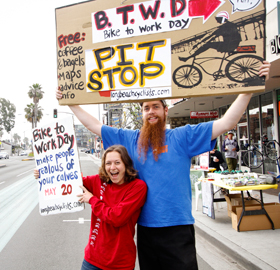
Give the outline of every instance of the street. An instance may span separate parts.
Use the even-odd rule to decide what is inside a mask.
[[[0,190],[1,190],[14,183],[23,178],[29,174],[33,172],[33,170],[35,167],[35,162],[34,160],[26,161],[23,162],[22,160],[27,158],[27,156],[10,156],[9,159],[0,159],[0,166],[2,165],[6,165],[5,167],[1,167],[0,182]]]
[[[85,206],[85,210],[69,214],[64,214],[44,216],[39,215],[37,183],[33,176],[33,171],[35,164],[35,160],[22,161],[25,157],[20,157],[16,156],[6,160],[0,160],[0,164],[6,164],[6,167],[0,167],[1,176],[0,181],[0,261],[1,269],[14,270],[18,269],[33,270],[38,269],[45,270],[76,270],[80,269],[84,255],[84,249],[87,243],[90,227],[91,210],[88,204]],[[204,270],[214,269],[207,262],[199,256],[201,250],[208,250],[204,254],[212,254],[218,260],[220,264],[228,266],[227,259],[217,253],[213,253],[213,248],[197,235],[198,266],[200,270]],[[86,154],[82,152],[80,155],[80,165],[84,176],[88,175],[97,174],[100,161],[93,159],[90,154]],[[138,259],[137,257],[135,270],[139,270]],[[231,265],[231,269],[235,269]]]
[[[72,270],[80,269],[83,260],[84,250],[88,240],[90,225],[90,207],[87,205],[84,211],[68,214],[64,214],[45,216],[44,217],[39,214],[38,205],[37,183],[33,176],[33,170],[35,166],[34,160],[28,161],[22,161],[23,157],[10,157],[10,159],[4,160],[0,160],[1,164],[6,164],[6,167],[0,168],[1,172],[0,187],[0,261],[1,269],[13,270],[18,269],[34,270],[36,269],[61,270],[65,269]],[[96,165],[90,156],[84,153],[80,153],[81,168],[84,175],[94,174],[98,174],[98,165]]]

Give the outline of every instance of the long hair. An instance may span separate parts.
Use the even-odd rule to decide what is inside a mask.
[[[136,178],[137,174],[137,170],[135,170],[133,166],[133,162],[128,153],[126,148],[124,146],[120,145],[113,145],[107,149],[103,155],[102,159],[101,166],[99,169],[99,176],[102,181],[107,183],[111,183],[110,177],[109,176],[106,171],[105,167],[106,159],[107,154],[111,152],[118,152],[120,155],[121,159],[125,166],[125,173],[124,182],[130,182],[134,180]]]

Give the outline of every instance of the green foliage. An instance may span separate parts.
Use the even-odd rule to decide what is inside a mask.
[[[139,103],[126,103],[124,106],[124,117],[125,126],[123,126],[127,128],[129,127],[132,129],[136,130],[137,129],[141,129],[141,128],[143,124],[141,106],[140,107]]]
[[[42,108],[38,106],[39,100],[43,98],[43,95],[44,93],[40,84],[36,83],[29,87],[28,96],[33,99],[33,103],[29,104],[24,110],[26,114],[25,113],[25,118],[30,122],[32,123],[32,128],[38,127],[37,126],[37,121],[38,123],[41,119],[43,115],[42,111],[43,109]]]
[[[35,104],[39,102],[39,100],[43,98],[44,91],[43,93],[42,88],[40,84],[32,84],[34,85],[30,86],[30,90],[28,92],[28,96],[33,99],[33,101]]]
[[[36,121],[37,123],[38,121],[39,123],[43,116],[43,109],[39,106],[35,105],[35,104],[32,103],[28,105],[27,106],[24,110],[25,112],[25,117],[27,120],[27,121],[32,123],[32,128],[33,128],[36,126],[34,125],[35,121],[33,121],[35,116],[35,112],[36,106],[37,106],[37,117]]]
[[[10,101],[3,98],[0,98],[0,131],[4,130],[9,133],[14,127],[15,123],[15,115],[16,109],[15,105],[10,102]]]
[[[138,129],[141,129],[143,121],[142,120],[142,112],[139,103],[124,103],[122,107],[122,114],[120,118],[115,121],[111,118],[111,125],[118,128]]]
[[[13,133],[14,144],[18,145],[20,143],[21,139],[21,138],[16,132],[14,135]]]
[[[29,145],[29,140],[26,136],[23,140],[23,142],[26,146],[28,149]]]
[[[142,125],[142,115],[141,108],[139,104],[140,103],[124,103],[121,109],[110,109],[111,114],[120,114],[119,118],[111,119],[110,118],[109,124],[113,126],[118,128],[137,129],[141,129]],[[120,111],[121,110],[121,112],[117,112]]]

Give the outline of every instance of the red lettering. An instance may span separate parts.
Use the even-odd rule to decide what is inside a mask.
[[[73,35],[74,34],[64,35],[60,35],[58,38],[58,42],[59,48],[63,48],[61,47],[66,46],[69,44],[71,44],[80,43],[80,42],[85,40],[85,38],[81,38],[81,33],[77,32]],[[83,33],[82,36],[85,36],[85,33]]]

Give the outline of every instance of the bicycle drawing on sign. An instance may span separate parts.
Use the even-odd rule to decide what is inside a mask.
[[[228,13],[224,10],[216,15],[216,20],[221,26],[179,42],[172,44],[172,53],[179,53],[186,52],[190,53],[187,57],[179,56],[179,60],[183,62],[188,62],[188,64],[182,65],[176,68],[173,73],[173,80],[176,85],[183,88],[191,88],[199,85],[202,81],[204,73],[213,77],[214,82],[222,78],[227,78],[233,82],[242,83],[249,85],[264,85],[264,80],[259,78],[258,73],[258,69],[262,63],[263,58],[257,55],[256,45],[239,45],[242,40],[247,43],[252,37],[247,34],[245,25],[251,25],[250,29],[254,29],[255,33],[253,40],[264,39],[263,30],[264,13],[260,12],[241,19],[235,22],[230,22]],[[216,52],[214,56],[202,57],[198,56],[210,49],[213,49],[222,55],[218,57]],[[219,64],[218,70],[213,71],[214,62]],[[210,66],[212,70],[206,70],[205,65]]]

